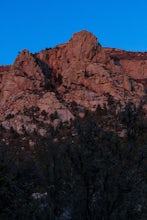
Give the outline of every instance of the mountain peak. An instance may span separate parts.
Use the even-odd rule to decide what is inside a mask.
[[[86,58],[91,60],[96,54],[98,50],[99,51],[101,47],[97,40],[96,36],[95,36],[91,33],[85,30],[83,30],[74,34],[73,35],[69,42],[69,46],[71,51],[72,51],[74,57],[79,58],[77,59],[82,59]]]
[[[20,65],[20,62],[22,65],[23,61],[28,62],[30,62],[34,59],[33,54],[32,54],[28,51],[30,50],[24,49],[20,52],[19,53],[14,62],[14,66],[19,65]]]

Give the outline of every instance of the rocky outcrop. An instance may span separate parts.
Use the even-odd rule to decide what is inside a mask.
[[[73,101],[77,103],[79,115],[81,115],[81,109],[87,109],[95,111],[98,105],[102,106],[107,105],[108,98],[107,94],[113,96],[115,100],[120,101],[123,107],[129,101],[134,102],[137,106],[142,99],[144,104],[144,109],[146,109],[145,99],[146,101],[147,63],[147,53],[140,53],[128,52],[116,49],[104,48],[100,45],[95,36],[87,31],[82,31],[73,35],[69,42],[55,47],[56,48],[43,50],[36,54],[32,54],[27,50],[23,50],[16,59],[13,65],[0,67],[0,121],[3,126],[8,129],[12,127],[20,133],[24,130],[31,132],[38,129],[37,123],[53,124],[54,126],[61,121],[69,121],[75,117],[72,105]]]
[[[86,61],[90,60],[91,61],[101,49],[101,47],[99,43],[98,42],[96,37],[90,33],[86,31],[82,31],[79,33],[75,33],[71,39],[70,40],[67,47],[67,57],[78,60]]]
[[[133,99],[135,103],[140,103],[140,98],[145,95],[144,83],[138,83],[142,81],[136,81],[136,79],[146,79],[146,65],[145,63],[141,73],[140,74],[141,62],[147,63],[146,62],[146,56],[139,53],[134,53],[111,49],[106,48],[102,48],[94,36],[90,33],[86,31],[82,31],[73,35],[73,37],[67,44],[60,45],[53,49],[49,50],[42,51],[36,55],[40,59],[52,69],[52,75],[57,81],[58,77],[62,79],[62,83],[56,88],[62,96],[62,98],[68,102],[75,100],[80,104],[88,108],[87,102],[88,96],[83,99],[83,89],[85,92],[85,94],[95,92],[96,96],[100,96],[105,93],[108,93],[115,97],[115,99],[120,100],[123,102],[126,102]],[[93,105],[93,107],[90,103],[89,108],[94,108],[97,106],[98,102]],[[141,61],[141,56],[144,59]]]
[[[7,65],[3,66],[0,66],[0,74],[5,74],[3,73],[8,72],[11,66],[12,65]]]

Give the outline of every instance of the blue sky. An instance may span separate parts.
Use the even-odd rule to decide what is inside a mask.
[[[147,51],[147,0],[90,0],[76,0],[72,1],[62,0],[2,0],[0,3],[0,65],[11,64],[22,49],[26,48],[32,52],[36,52],[46,48],[53,47],[58,44],[66,42],[70,39],[73,33],[86,29],[96,35],[101,45],[106,46],[124,49],[124,50],[139,51]]]

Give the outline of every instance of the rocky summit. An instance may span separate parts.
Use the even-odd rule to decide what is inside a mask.
[[[27,49],[20,52],[15,61],[12,65],[0,67],[0,122],[5,129],[10,129],[11,127],[19,133],[24,131],[31,132],[38,129],[36,123],[33,122],[28,112],[37,110],[37,117],[38,121],[48,124],[53,123],[50,117],[52,114],[56,114],[55,125],[60,121],[68,121],[75,118],[78,115],[80,115],[84,108],[94,112],[99,104],[103,108],[108,102],[108,97],[112,96],[114,100],[118,101],[124,106],[131,101],[137,106],[142,102],[145,113],[147,109],[146,101],[147,85],[147,52],[142,53],[138,52],[129,52],[112,48],[103,48],[93,34],[84,30],[74,34],[68,43],[60,44],[54,48],[43,50],[35,54],[30,53]],[[76,103],[77,108],[73,110],[73,103]],[[46,115],[45,120],[43,114]]]

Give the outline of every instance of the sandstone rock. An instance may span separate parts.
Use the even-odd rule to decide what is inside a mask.
[[[97,39],[94,35],[87,31],[83,30],[83,31],[76,33],[73,36],[69,42],[68,47],[68,53],[67,51],[68,56],[74,58],[72,59],[83,60],[92,60],[92,58],[96,55],[97,51],[100,51],[101,47],[97,40]]]
[[[128,52],[117,49],[106,48],[102,48],[94,35],[84,30],[73,35],[69,42],[64,44],[59,45],[54,48],[41,51],[37,54],[32,54],[27,50],[23,50],[16,59],[13,65],[3,66],[0,67],[0,123],[7,129],[11,129],[11,127],[19,133],[26,132],[30,133],[36,131],[43,137],[46,130],[38,126],[42,123],[46,125],[51,124],[56,128],[59,123],[75,119],[75,113],[72,106],[73,101],[77,105],[75,109],[77,115],[83,118],[84,112],[79,109],[88,109],[94,112],[99,104],[102,107],[107,104],[108,98],[106,94],[113,96],[115,100],[120,101],[123,107],[129,100],[139,106],[140,101],[146,99],[147,83],[147,53]],[[147,108],[145,103],[144,105],[145,113]]]

